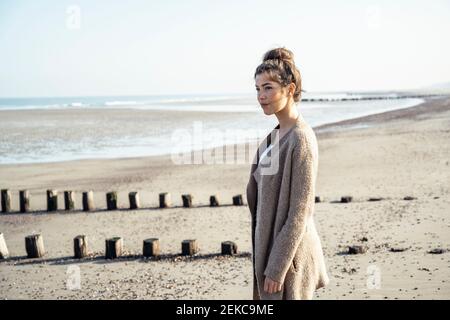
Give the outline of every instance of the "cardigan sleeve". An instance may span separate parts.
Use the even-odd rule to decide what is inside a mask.
[[[251,216],[251,226],[252,246],[253,251],[254,249],[254,237],[256,225],[256,218],[257,196],[257,184],[254,176],[253,175],[256,169],[256,165],[252,163],[250,177],[247,186],[246,192],[247,202]]]
[[[246,192],[247,202],[252,218],[253,219],[254,219],[256,215],[257,195],[257,184],[255,179],[253,175],[257,167],[257,164],[258,154],[256,154],[252,163],[251,167],[249,180],[247,184]]]
[[[254,298],[257,299],[255,294],[257,291],[257,287],[255,287],[257,284],[255,268],[255,240],[256,218],[257,194],[257,184],[253,174],[255,172],[257,165],[252,164],[250,176],[249,181],[247,185],[247,192],[246,190],[247,201],[251,215],[251,236],[252,250],[253,272],[253,278],[254,290],[253,288]]]
[[[289,209],[286,221],[282,228],[274,240],[264,274],[273,280],[284,284],[284,279],[296,253],[299,244],[306,231],[306,224],[312,212],[314,205],[315,179],[315,171],[314,166],[318,156],[313,150],[312,141],[308,141],[308,137],[304,136],[293,149],[291,156],[291,174],[289,196]]]

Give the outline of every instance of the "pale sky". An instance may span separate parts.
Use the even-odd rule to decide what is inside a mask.
[[[276,1],[246,0],[210,1],[88,0],[84,1],[16,0],[1,0],[0,5],[0,97],[120,95],[254,93],[253,73],[266,50],[282,45],[293,51],[303,78],[304,89],[310,91],[402,90],[450,81],[450,0],[416,1],[352,1]]]

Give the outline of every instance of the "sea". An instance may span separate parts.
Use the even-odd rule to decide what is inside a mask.
[[[42,97],[18,98],[0,98],[0,164],[39,163],[87,159],[140,157],[198,150],[207,147],[217,147],[227,144],[229,140],[217,138],[207,143],[192,143],[189,139],[177,144],[180,140],[180,136],[187,136],[200,128],[205,136],[211,136],[210,132],[221,133],[243,130],[258,132],[258,139],[276,126],[278,122],[274,115],[268,116],[264,114],[254,94],[238,94],[155,95],[141,96]],[[305,119],[313,128],[325,124],[418,105],[424,101],[421,97],[408,97],[401,93],[389,92],[380,93],[324,92],[305,92],[297,107]],[[246,142],[247,137],[237,135],[235,143]],[[26,114],[33,114],[32,118]]]

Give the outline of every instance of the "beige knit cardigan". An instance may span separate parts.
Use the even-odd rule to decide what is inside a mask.
[[[247,187],[247,200],[251,214],[252,228],[252,250],[254,283],[253,294],[253,299],[312,299],[315,290],[328,284],[329,280],[326,269],[322,247],[313,218],[315,199],[315,188],[318,166],[318,149],[316,137],[312,129],[300,115],[295,123],[282,138],[277,140],[279,125],[263,140],[256,154],[252,164],[250,177]],[[283,284],[281,292],[270,294],[264,291],[264,283],[265,275]],[[259,164],[260,156],[273,139],[272,145],[276,147],[269,151]]]

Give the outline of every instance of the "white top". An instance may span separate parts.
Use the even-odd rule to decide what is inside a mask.
[[[273,147],[273,146],[271,143],[265,150],[260,157],[259,160],[258,165],[264,157],[268,155],[267,154]]]

